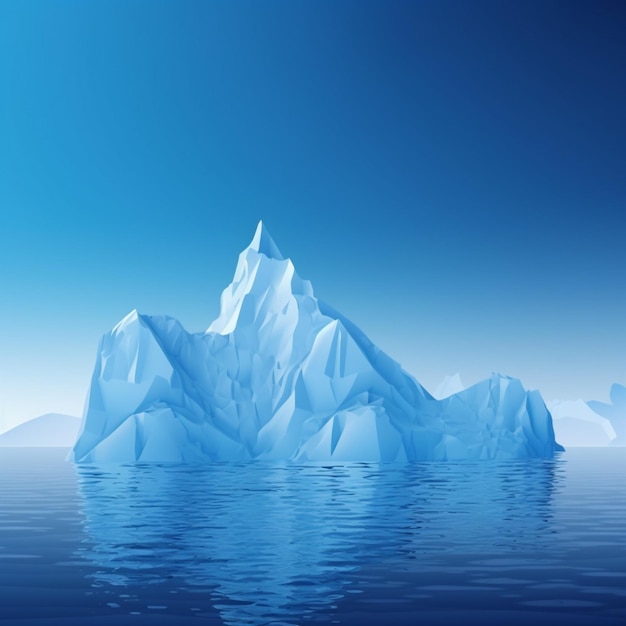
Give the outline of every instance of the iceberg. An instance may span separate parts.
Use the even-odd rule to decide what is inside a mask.
[[[537,391],[527,392],[517,380],[495,374],[488,379],[439,402],[387,354],[374,345],[356,325],[315,297],[311,283],[299,277],[291,260],[283,256],[261,221],[250,244],[239,256],[233,281],[222,293],[219,317],[202,333],[189,333],[172,317],[144,315],[132,310],[100,343],[80,433],[70,457],[77,462],[132,461],[186,462],[262,459],[266,460],[394,462],[424,460],[550,457],[561,447],[555,442],[551,417]]]
[[[438,399],[443,399],[455,394],[465,389],[465,387],[458,372],[456,374],[447,376],[440,382],[433,393],[434,397]]]
[[[575,400],[555,400],[547,404],[553,419],[553,423],[556,435],[561,443],[569,447],[598,447],[611,445],[617,436],[610,420],[593,411],[585,401],[581,399]]]
[[[616,436],[611,443],[617,446],[626,446],[626,387],[615,382],[611,387],[610,392],[610,403],[605,403],[598,401],[588,401],[587,404],[591,410],[610,421],[611,425],[614,429]]]

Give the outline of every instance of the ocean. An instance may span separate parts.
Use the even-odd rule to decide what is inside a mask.
[[[76,465],[66,461],[66,449],[0,448],[0,623],[23,626],[122,625],[380,625],[496,624],[506,626],[552,624],[608,626],[626,624],[626,448],[571,449],[551,459],[499,462],[383,464],[315,464],[263,463]]]

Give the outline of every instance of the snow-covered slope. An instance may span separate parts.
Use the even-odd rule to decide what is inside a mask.
[[[72,416],[51,413],[30,420],[11,429],[0,435],[0,446],[5,447],[71,447],[76,441],[80,425],[80,419]]]
[[[428,459],[551,456],[559,447],[554,440],[550,415],[536,392],[526,393],[518,381],[496,376],[439,403],[422,386],[369,340],[358,327],[315,297],[310,283],[298,277],[291,260],[284,258],[261,222],[251,244],[240,255],[233,282],[222,294],[220,315],[204,333],[188,334],[176,319],[130,313],[101,342],[81,431],[72,456],[77,461],[125,461],[134,460],[189,461],[244,459],[273,459],[381,461]]]

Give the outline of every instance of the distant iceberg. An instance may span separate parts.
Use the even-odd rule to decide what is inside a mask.
[[[76,441],[81,422],[79,418],[63,414],[49,413],[30,420],[12,428],[0,435],[0,447],[71,447]]]
[[[465,389],[465,387],[458,372],[456,374],[445,377],[434,390],[433,394],[436,399],[443,399],[455,394]]]
[[[438,402],[395,361],[375,346],[357,326],[315,297],[310,283],[298,276],[290,259],[285,259],[261,222],[250,245],[240,254],[233,282],[222,294],[220,315],[204,333],[188,333],[177,320],[164,316],[149,316],[133,311],[101,340],[81,430],[70,457],[77,461],[160,461],[185,462],[258,459],[312,461],[392,461],[548,457],[562,448],[555,442],[552,419],[537,391],[526,392],[518,380],[497,375]]]
[[[616,383],[611,386],[610,393],[610,397],[611,403],[605,403],[597,401],[590,401],[586,403],[592,411],[609,420],[616,433],[616,437],[612,442],[613,445],[626,446],[626,387],[620,384]]]
[[[548,406],[553,419],[553,423],[556,435],[561,443],[568,447],[598,447],[611,445],[616,439],[616,433],[610,420],[593,411],[583,399],[569,401],[561,401],[557,400],[550,402]]]

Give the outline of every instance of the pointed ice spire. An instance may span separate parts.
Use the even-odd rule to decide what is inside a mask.
[[[284,258],[273,240],[266,227],[264,226],[262,221],[259,221],[255,234],[252,241],[248,247],[270,258],[278,260],[283,260]]]

